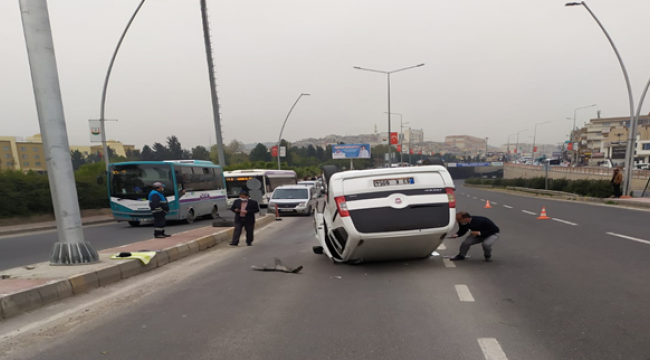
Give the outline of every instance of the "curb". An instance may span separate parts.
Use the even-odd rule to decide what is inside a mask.
[[[48,226],[25,227],[18,228],[14,229],[0,229],[0,236],[15,234],[27,233],[34,232],[49,230],[57,229],[57,225],[46,225]],[[92,225],[113,222],[117,222],[115,219],[111,218],[110,219],[94,220],[89,221],[85,222],[82,221],[82,226]]]
[[[650,203],[643,203],[628,201],[621,201],[617,199],[605,198],[607,199],[588,197],[584,197],[576,194],[572,194],[561,192],[536,189],[532,189],[512,187],[499,188],[484,186],[476,186],[472,184],[463,184],[464,187],[482,189],[490,191],[497,191],[511,193],[524,193],[536,197],[542,196],[560,200],[574,201],[616,206],[627,208],[635,208],[647,210],[650,210]]]
[[[231,239],[234,228],[230,228],[192,240],[186,243],[163,249],[151,259],[150,264],[142,265],[140,261],[135,259],[123,260],[110,260],[110,265],[97,270],[76,274],[66,278],[52,280],[40,285],[12,293],[0,295],[0,321],[37,309],[72,296],[90,292],[94,289],[118,282],[133,276],[144,273],[191,255],[208,249]],[[256,220],[255,229],[274,223],[274,216],[265,215]]]

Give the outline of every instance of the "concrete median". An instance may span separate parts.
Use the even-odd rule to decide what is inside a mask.
[[[233,228],[221,228],[205,227],[184,232],[165,239],[153,239],[119,247],[100,251],[100,262],[96,264],[76,266],[52,266],[48,263],[40,263],[33,266],[10,269],[0,272],[0,321],[28,312],[72,296],[87,293],[97,288],[118,282],[122,280],[157,268],[191,255],[211,248],[225,241],[229,241],[232,236]],[[121,252],[134,252],[144,250],[158,252],[146,266],[138,260],[133,259],[117,260],[110,259],[110,255]],[[266,215],[257,219],[256,228],[260,228],[274,222],[274,216]]]

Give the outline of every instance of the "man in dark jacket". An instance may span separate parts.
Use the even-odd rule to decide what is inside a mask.
[[[260,211],[258,202],[254,200],[250,199],[248,191],[242,190],[240,193],[240,199],[235,200],[231,208],[231,211],[235,212],[234,227],[233,237],[230,246],[238,246],[240,237],[243,229],[246,229],[246,242],[248,246],[251,246],[254,239],[255,215]]]
[[[486,263],[492,261],[492,245],[498,240],[500,230],[491,220],[485,217],[478,216],[472,217],[468,212],[460,212],[456,214],[456,219],[459,225],[459,231],[451,237],[456,238],[465,235],[469,230],[470,234],[461,244],[459,254],[449,260],[456,261],[465,260],[468,252],[471,246],[481,243],[483,248]]]
[[[169,207],[167,199],[163,193],[164,191],[164,185],[160,182],[155,182],[153,185],[154,189],[148,194],[149,205],[153,215],[154,221],[154,238],[163,238],[171,236],[165,234],[166,215],[169,211]]]

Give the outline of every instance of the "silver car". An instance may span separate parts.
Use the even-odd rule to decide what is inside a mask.
[[[318,197],[318,192],[316,188],[312,186],[296,185],[285,185],[275,189],[269,201],[268,210],[269,213],[275,213],[276,209],[280,214],[301,214],[306,216],[310,216],[315,208]]]

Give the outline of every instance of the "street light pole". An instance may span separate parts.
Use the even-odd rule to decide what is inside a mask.
[[[399,143],[400,147],[403,147],[403,115],[400,113],[391,113],[394,115],[399,115],[400,117],[400,136]],[[404,162],[403,161],[403,149],[401,149],[400,154],[400,163]],[[389,140],[390,138],[390,133],[389,135]],[[408,124],[409,122],[405,123]],[[390,143],[389,146],[390,148]]]
[[[209,26],[207,5],[206,0],[201,0],[200,3],[201,7],[204,44],[209,75],[209,80],[211,95],[211,101],[213,113],[213,119],[215,127],[219,165],[223,167],[227,165],[225,159],[225,153],[223,144],[219,102],[216,87],[216,80],[210,32]]]
[[[50,265],[78,265],[99,262],[99,256],[91,244],[85,241],[82,225],[78,197],[72,165],[61,94],[56,60],[47,4],[47,0],[19,0],[20,10],[27,50],[34,94],[47,165],[47,172],[59,239],[54,245],[50,254]]]
[[[550,121],[546,121],[548,122],[537,123],[536,122],[535,127],[533,139],[533,148],[532,157],[533,163],[535,160],[535,156],[536,134],[536,129],[538,125],[540,125],[550,123]]]
[[[301,93],[295,102],[290,109],[282,125],[278,140],[277,147],[278,169],[279,170],[281,170],[281,158],[280,145],[283,132],[284,129],[288,119],[294,108],[302,97],[305,96],[310,96],[310,94],[302,93]]]
[[[632,169],[633,165],[637,126],[638,122],[638,117],[635,116],[634,105],[634,100],[631,85],[627,71],[621,56],[612,39],[603,25],[593,12],[584,1],[580,2],[574,2],[565,4],[565,6],[578,6],[582,5],[590,14],[599,26],[608,40],[612,48],[616,55],[623,73],[627,88],[628,94],[631,120],[628,135],[628,142],[626,150],[626,157],[625,162],[626,166],[624,170],[625,174],[624,176],[623,193],[627,197],[629,194],[631,185]]]
[[[122,34],[115,49],[109,64],[102,91],[100,106],[100,124],[101,138],[103,149],[103,157],[105,164],[106,170],[108,173],[110,159],[108,151],[107,140],[105,129],[105,108],[106,96],[108,84],[112,70],[117,54],[126,35],[133,21],[146,0],[141,0],[135,11],[128,22],[127,25]]]
[[[387,93],[388,91],[387,102],[388,129],[389,149],[389,167],[393,166],[392,165],[392,144],[390,144],[391,130],[391,100],[390,79],[390,75],[394,73],[399,72],[418,67],[424,66],[426,64],[422,63],[417,65],[399,69],[390,71],[386,71],[366,68],[355,66],[353,67],[354,69],[367,71],[385,74],[387,75]]]
[[[576,143],[575,139],[576,127],[576,123],[577,111],[579,110],[588,108],[596,106],[598,104],[594,104],[586,106],[580,107],[574,109],[573,126],[571,133],[571,142],[575,144]],[[575,146],[573,146],[573,156],[572,160],[574,163],[577,162],[577,159]]]
[[[518,132],[517,133],[516,148],[515,147],[516,153],[518,153],[518,148],[519,138],[519,134],[522,132],[528,131],[527,129],[525,130],[521,130]]]

